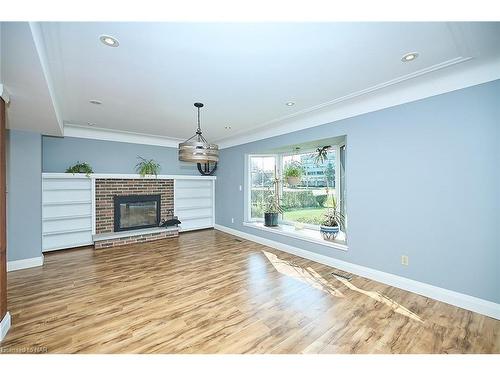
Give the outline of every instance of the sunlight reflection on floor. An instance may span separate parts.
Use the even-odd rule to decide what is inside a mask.
[[[311,268],[305,269],[299,266],[294,265],[289,262],[279,259],[275,254],[263,251],[264,254],[278,272],[291,277],[302,282],[304,282],[319,290],[324,291],[336,297],[345,297],[342,293]]]
[[[310,267],[306,269],[287,261],[281,259],[276,255],[269,252],[263,251],[264,254],[277,271],[284,275],[288,276],[305,283],[315,288],[328,293],[336,297],[345,297],[343,293],[336,288]],[[395,301],[380,293],[375,291],[367,291],[357,287],[345,279],[334,275],[335,278],[351,290],[361,293],[379,302],[383,303],[389,307],[396,313],[401,314],[419,322],[423,323],[423,320],[419,316]]]

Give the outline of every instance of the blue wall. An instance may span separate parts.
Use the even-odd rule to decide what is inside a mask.
[[[500,303],[500,80],[296,132],[222,150],[216,186],[216,222],[221,225],[350,262]],[[297,138],[304,142],[342,135],[347,135],[346,181],[349,236],[349,250],[346,252],[242,226],[244,218],[244,192],[239,190],[239,185],[244,185],[245,154],[266,152],[271,149],[297,143]],[[409,256],[409,267],[401,266],[402,254]]]
[[[42,157],[41,134],[30,132],[9,130],[7,134],[6,142],[7,150],[6,156],[7,166],[7,260],[11,261],[38,257],[42,256],[41,245],[41,233],[42,229],[41,216],[41,177]]]
[[[178,161],[177,148],[98,140],[69,137],[60,138],[43,136],[43,172],[63,172],[77,161],[88,162],[96,173],[135,173],[135,166],[138,162],[137,155],[149,159],[154,158],[161,166],[161,174],[199,175],[195,164]]]

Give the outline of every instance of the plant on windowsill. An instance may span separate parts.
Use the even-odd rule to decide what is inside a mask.
[[[340,230],[340,228],[345,226],[345,218],[343,214],[339,211],[337,203],[334,197],[332,197],[332,207],[328,208],[325,214],[320,226],[320,232],[325,240],[332,241],[336,238]]]
[[[148,160],[140,156],[138,156],[139,161],[136,165],[136,171],[141,177],[145,177],[147,175],[152,175],[157,176],[160,171],[160,164],[155,161],[154,159],[150,159]]]
[[[303,172],[303,168],[301,164],[295,161],[290,163],[285,166],[284,174],[287,184],[292,185],[290,186],[295,186],[299,184],[301,180]]]
[[[73,173],[71,174],[79,173],[83,173],[88,177],[90,177],[90,174],[94,172],[93,171],[91,167],[88,163],[84,162],[77,161],[77,163],[67,168],[66,173]]]
[[[279,202],[279,196],[274,193],[269,192],[266,203],[264,214],[264,221],[265,219],[264,225],[268,227],[274,227],[278,226],[278,222],[279,214],[284,212]]]
[[[278,222],[279,214],[283,212],[280,202],[280,182],[282,180],[278,177],[276,166],[273,181],[273,191],[268,187],[268,195],[266,199],[266,203],[264,213],[264,225],[268,227],[274,227],[278,226]]]

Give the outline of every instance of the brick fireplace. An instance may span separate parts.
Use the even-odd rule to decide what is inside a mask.
[[[156,228],[152,228],[144,231],[115,231],[115,200],[119,197],[156,196],[160,196],[160,220],[166,220],[172,218],[174,207],[174,180],[170,179],[109,179],[105,178],[101,179],[97,178],[95,181],[95,225],[96,239],[94,243],[96,249],[109,247],[132,243],[143,242],[177,236],[179,232],[173,228],[167,231]]]

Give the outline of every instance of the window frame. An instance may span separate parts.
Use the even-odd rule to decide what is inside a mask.
[[[275,161],[276,171],[280,174],[278,162],[279,154],[269,153],[263,153],[261,154],[247,154],[245,160],[245,166],[246,172],[245,179],[246,177],[245,186],[245,191],[246,195],[245,200],[245,222],[263,222],[265,218],[251,218],[251,193],[252,189],[251,168],[251,164],[250,159],[253,157],[274,157]]]
[[[245,154],[245,180],[246,178],[244,191],[246,196],[244,198],[245,205],[244,210],[244,221],[248,223],[263,222],[265,218],[251,218],[251,193],[252,187],[251,172],[252,174],[250,161],[252,157],[275,157],[276,172],[281,176],[284,165],[283,164],[283,157],[317,152],[316,149],[301,149],[300,152],[293,152],[293,151],[278,153],[267,153]],[[346,142],[342,142],[337,144],[331,145],[335,154],[335,199],[340,203],[340,191],[341,179],[340,175],[341,171],[340,164],[340,147],[346,147]],[[286,220],[283,219],[283,214],[280,213],[278,223],[284,225],[295,226],[298,222]],[[320,225],[304,223],[300,223],[304,228],[319,231]],[[283,184],[280,184],[280,194],[283,195]],[[345,228],[347,232],[347,216],[346,216]]]
[[[284,156],[291,156],[303,154],[314,153],[316,152],[316,149],[301,149],[300,152],[286,152],[278,154],[279,158],[279,167],[284,168],[283,159]],[[283,218],[283,214],[281,214],[278,223],[281,224],[296,226],[295,225],[300,222],[285,220]],[[337,158],[338,158],[340,154],[340,147],[346,143],[343,142],[340,144],[330,146],[334,149],[335,155],[335,160],[337,164]],[[305,228],[319,231],[320,225],[304,223],[299,223]],[[335,198],[339,203],[340,193],[339,189],[335,188]],[[335,180],[335,184],[337,187],[337,166],[335,166],[335,172],[336,176]],[[283,194],[283,184],[281,184],[280,189],[280,193]],[[281,175],[281,171],[279,168],[278,171]]]

